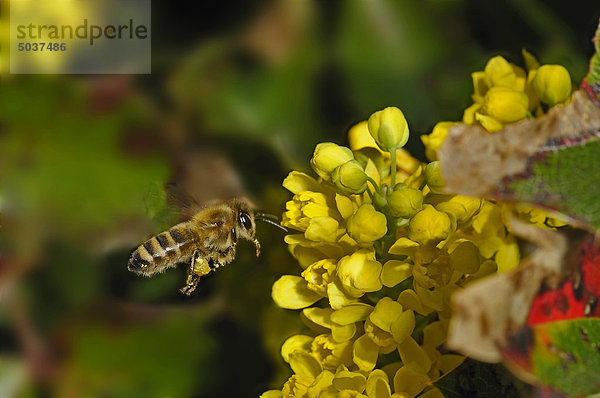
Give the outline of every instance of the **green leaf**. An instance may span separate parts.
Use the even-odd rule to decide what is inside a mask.
[[[532,364],[531,373],[543,384],[553,387],[571,396],[585,396],[600,392],[600,352],[598,348],[600,344],[600,319],[596,318],[581,319],[551,322],[534,326],[531,330],[531,348],[528,354]]]

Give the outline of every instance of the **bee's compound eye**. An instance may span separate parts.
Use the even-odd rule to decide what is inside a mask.
[[[242,226],[247,230],[249,230],[252,226],[249,216],[245,213],[244,212],[240,212],[239,217],[239,221]]]

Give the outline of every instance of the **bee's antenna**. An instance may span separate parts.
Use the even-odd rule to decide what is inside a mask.
[[[255,220],[258,220],[272,225],[282,230],[286,233],[290,232],[287,228],[279,224],[279,219],[277,216],[267,213],[259,212],[255,212]]]

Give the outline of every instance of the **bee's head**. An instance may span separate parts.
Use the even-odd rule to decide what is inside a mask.
[[[236,227],[239,236],[254,243],[256,247],[257,257],[260,252],[260,245],[255,236],[256,231],[256,227],[254,214],[248,202],[244,200],[237,199],[233,207],[236,211]]]

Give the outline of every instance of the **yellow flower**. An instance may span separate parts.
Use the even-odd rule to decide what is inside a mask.
[[[398,184],[394,189],[394,190],[387,198],[387,202],[389,207],[390,213],[393,217],[410,218],[414,216],[417,212],[421,210],[423,201],[423,193],[419,190],[408,187],[402,184]]]
[[[296,230],[305,231],[309,226],[311,219],[315,217],[328,217],[335,218],[340,216],[335,207],[335,203],[332,203],[332,199],[323,193],[310,191],[303,191],[295,194],[292,200],[286,203],[286,210],[283,215],[282,225]]]
[[[537,69],[532,84],[536,94],[542,102],[549,106],[553,106],[565,102],[569,97],[571,92],[572,86],[570,75],[566,68],[560,65],[543,65]]]
[[[330,179],[330,175],[335,168],[351,160],[354,160],[354,156],[352,152],[349,148],[343,147],[331,142],[327,142],[323,143],[319,143],[316,147],[312,158],[310,162],[315,172],[323,179],[329,181]]]
[[[343,257],[338,263],[337,274],[345,289],[349,294],[358,297],[366,292],[370,292],[379,290],[383,287],[380,281],[380,275],[382,268],[382,264],[375,260],[375,253],[371,250],[365,249],[361,249],[351,255]]]
[[[439,161],[435,161],[428,164],[425,168],[425,180],[430,190],[435,193],[441,192],[445,184],[440,168]]]
[[[527,116],[529,100],[526,94],[521,91],[517,91],[503,87],[492,87],[486,94],[484,100],[483,109],[486,114],[503,123],[511,123],[523,119]]]
[[[311,290],[323,296],[327,296],[327,286],[333,279],[336,273],[337,261],[330,259],[324,259],[311,264],[308,268],[302,272],[302,276],[308,283],[307,287]]]
[[[313,381],[312,377],[306,376],[297,375],[293,374],[284,385],[282,390],[282,394],[283,398],[300,398],[305,397],[309,386]]]
[[[391,333],[380,328],[371,321],[370,318],[367,318],[364,323],[364,329],[365,333],[373,342],[379,346],[381,351],[390,352],[396,348],[397,344],[393,337]]]
[[[360,164],[356,161],[349,161],[337,167],[331,174],[331,179],[341,193],[345,195],[360,194],[364,192],[367,188],[367,175]]]
[[[434,127],[429,135],[422,135],[421,139],[426,148],[425,153],[427,158],[431,161],[437,160],[437,152],[446,138],[448,134],[449,129],[453,126],[459,124],[455,122],[438,122]]]
[[[316,336],[311,345],[311,352],[322,365],[324,369],[331,370],[335,370],[338,366],[343,365],[349,366],[352,362],[352,351],[353,341],[348,341],[340,343],[336,342],[330,334],[328,335],[325,334]]]
[[[424,245],[430,244],[431,243],[436,244],[447,238],[451,231],[451,222],[449,216],[445,213],[437,211],[432,205],[424,205],[422,210],[413,217],[409,224],[409,238]]]
[[[525,74],[522,69],[510,63],[500,56],[497,56],[490,59],[486,65],[485,70],[484,69],[487,86],[491,88],[496,87],[502,87],[510,89],[523,91],[525,84]]]
[[[370,133],[380,148],[388,152],[404,146],[408,140],[409,134],[408,126],[405,118],[401,110],[395,107],[388,107],[371,115],[368,121],[368,128]]]
[[[481,199],[462,196],[460,195],[449,195],[444,197],[447,198],[434,206],[437,210],[452,214],[456,219],[459,224],[465,224],[469,222],[476,213],[480,210],[482,203]]]
[[[348,234],[359,243],[370,245],[371,244],[385,235],[387,231],[387,221],[385,215],[375,210],[374,206],[370,204],[363,204],[358,209],[347,221],[347,226]]]
[[[272,285],[272,298],[279,307],[289,309],[299,309],[307,307],[318,301],[321,297],[319,294],[308,288],[308,285],[306,280],[298,276],[290,275],[283,275]]]

